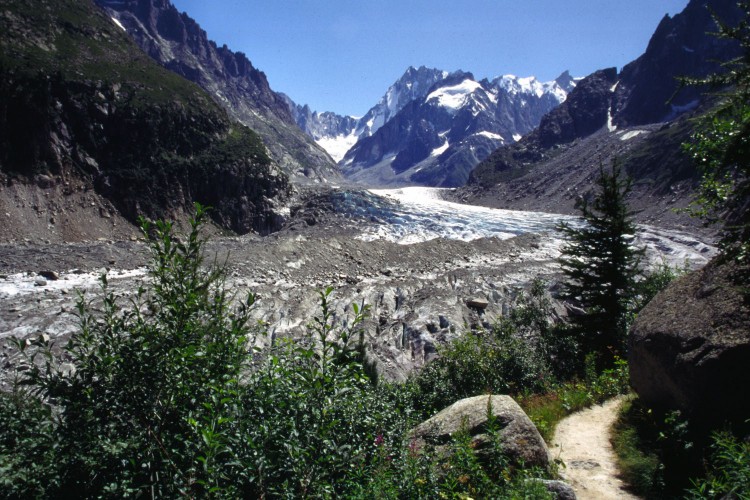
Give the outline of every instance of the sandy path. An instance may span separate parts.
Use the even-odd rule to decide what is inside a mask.
[[[561,458],[567,466],[561,470],[561,475],[574,489],[580,500],[630,499],[638,498],[623,489],[624,483],[616,477],[617,471],[614,452],[609,440],[611,427],[617,417],[618,410],[624,399],[620,397],[573,414],[561,421],[557,426],[550,451],[552,458]]]

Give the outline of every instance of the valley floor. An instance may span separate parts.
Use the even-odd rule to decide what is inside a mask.
[[[423,191],[396,190],[373,200],[370,192],[328,194],[294,212],[285,229],[271,236],[215,237],[210,240],[208,260],[227,264],[231,292],[241,296],[251,291],[259,296],[254,316],[267,325],[268,336],[258,338],[259,345],[277,336],[299,335],[317,312],[317,290],[333,286],[336,315],[343,322],[351,313],[350,304],[363,302],[371,307],[366,340],[371,357],[376,358],[382,377],[396,381],[435,356],[437,346],[459,335],[466,327],[489,327],[512,307],[521,289],[537,276],[549,281],[554,292],[558,267],[556,261],[562,241],[552,228],[557,219],[547,214],[508,213],[446,203]],[[61,244],[0,244],[0,365],[6,373],[15,365],[16,356],[9,342],[10,337],[33,338],[43,335],[62,342],[76,329],[75,290],[86,290],[88,297],[100,297],[96,278],[106,270],[111,288],[123,300],[132,296],[140,283],[147,279],[145,267],[149,256],[145,242],[128,240]],[[688,233],[643,226],[639,241],[649,246],[651,261],[696,267],[706,264],[714,252],[709,240]],[[488,302],[485,309],[467,305],[474,298]],[[57,280],[41,276],[45,270],[60,275]],[[563,305],[557,304],[557,315],[568,314]]]

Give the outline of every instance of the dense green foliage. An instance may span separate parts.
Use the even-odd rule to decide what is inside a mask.
[[[200,209],[185,243],[174,240],[170,223],[157,223],[151,245],[154,257],[150,271],[152,291],[139,289],[127,308],[122,308],[103,281],[104,300],[102,312],[97,314],[82,296],[77,303],[81,329],[64,348],[69,365],[58,365],[49,355],[49,345],[21,346],[28,354],[31,368],[24,381],[34,395],[53,405],[42,404],[50,416],[48,440],[54,443],[46,473],[49,480],[44,490],[18,491],[19,495],[55,495],[75,491],[86,497],[101,495],[129,496],[148,490],[159,495],[173,496],[186,492],[205,492],[214,487],[217,479],[210,473],[218,454],[226,452],[217,428],[229,428],[235,418],[227,399],[236,394],[246,355],[248,312],[255,298],[248,296],[231,309],[221,279],[222,269],[204,269],[197,228],[205,215]]]
[[[503,394],[538,393],[551,387],[559,373],[557,360],[567,359],[564,349],[557,349],[560,338],[549,320],[551,306],[545,282],[536,279],[527,293],[522,293],[515,308],[489,331],[468,331],[461,337],[438,349],[439,357],[425,366],[410,382],[416,386],[414,405],[427,413],[434,412],[462,398],[488,393],[493,394]]]
[[[698,202],[700,209],[696,212],[711,222],[720,222],[723,226],[721,249],[726,256],[746,262],[750,254],[750,3],[741,1],[740,6],[746,16],[737,23],[727,20],[716,19],[718,26],[717,37],[734,41],[740,44],[741,56],[723,63],[725,71],[702,80],[688,82],[696,84],[707,84],[719,89],[718,96],[721,100],[720,104],[700,122],[691,142],[686,144],[686,148],[702,170],[703,176]]]
[[[689,498],[700,499],[733,498],[744,500],[750,499],[750,444],[747,440],[741,441],[728,432],[716,432],[713,437],[711,460],[707,478],[695,481],[689,493]]]
[[[588,350],[594,351],[600,358],[600,365],[609,366],[616,355],[622,356],[626,351],[626,338],[636,293],[636,281],[641,272],[639,268],[643,250],[632,247],[635,227],[625,200],[630,190],[630,180],[622,178],[619,166],[615,160],[609,173],[602,166],[596,182],[597,190],[592,202],[584,198],[578,204],[585,224],[578,228],[565,223],[558,226],[569,242],[562,250],[560,262],[567,279],[565,286],[565,296],[570,300],[580,303],[584,309],[584,314],[572,317],[572,327]]]
[[[612,441],[623,480],[638,494],[646,498],[682,498],[707,499],[730,498],[745,499],[750,497],[750,444],[727,430],[718,431],[709,436],[697,431],[677,410],[664,415],[648,410],[637,397],[623,406],[612,432]]]
[[[563,326],[550,323],[551,305],[545,282],[536,279],[527,292],[521,294],[517,306],[490,331],[467,332],[461,337],[439,348],[439,356],[411,378],[403,388],[413,407],[424,415],[429,415],[459,399],[480,394],[513,394],[545,438],[550,439],[556,423],[568,414],[617,395],[627,393],[629,389],[627,363],[618,357],[611,368],[598,373],[592,354],[587,355]]]
[[[657,498],[665,495],[664,474],[664,467],[662,459],[657,452],[659,433],[655,431],[654,416],[640,404],[638,400],[630,400],[623,405],[612,431],[612,443],[618,462],[618,468],[621,472],[623,481],[631,487],[633,492],[646,498]]]
[[[170,223],[143,225],[152,253],[149,285],[126,300],[114,296],[103,277],[103,304],[78,299],[80,329],[58,355],[44,340],[17,343],[29,365],[14,392],[0,394],[0,494],[2,498],[117,497],[290,497],[421,498],[479,496],[496,498],[545,497],[544,486],[530,478],[543,473],[510,468],[497,444],[489,459],[479,462],[467,437],[458,435],[447,458],[428,448],[417,450],[406,437],[407,431],[424,417],[423,409],[414,407],[408,387],[372,384],[362,365],[361,324],[367,308],[353,305],[350,319],[334,318],[329,304],[330,289],[320,293],[320,314],[311,320],[307,335],[297,341],[265,338],[262,326],[249,321],[254,296],[230,297],[225,287],[224,268],[204,263],[199,228],[206,215],[200,206],[189,235],[177,237]]]

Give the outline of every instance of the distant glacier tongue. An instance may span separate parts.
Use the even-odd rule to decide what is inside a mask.
[[[466,241],[487,237],[495,237],[506,239],[523,233],[552,231],[557,223],[566,220],[572,222],[578,221],[576,217],[545,213],[494,209],[471,205],[465,205],[443,200],[440,194],[444,189],[421,187],[408,187],[397,189],[385,189],[369,190],[374,195],[397,202],[387,224],[365,228],[364,233],[360,238],[367,241],[378,239],[383,239],[401,244],[411,244],[438,238],[456,239]]]
[[[582,219],[574,216],[536,212],[507,210],[460,204],[443,200],[441,194],[445,189],[421,187],[410,187],[397,189],[376,189],[368,191],[382,202],[368,210],[382,223],[363,226],[359,238],[366,241],[382,239],[402,244],[412,244],[440,238],[468,241],[488,237],[506,239],[525,233],[548,233],[548,243],[559,250],[562,243],[562,235],[554,230],[557,223],[566,222],[574,226],[582,224]],[[703,238],[686,232],[639,224],[634,245],[647,247],[647,260],[652,265],[666,263],[673,266],[694,268],[704,265],[716,254],[716,250],[709,238]]]

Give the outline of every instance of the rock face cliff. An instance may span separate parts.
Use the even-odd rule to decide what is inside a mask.
[[[293,177],[318,181],[339,176],[332,158],[297,126],[284,96],[271,90],[264,73],[253,66],[244,53],[231,51],[226,45],[220,46],[208,39],[206,32],[188,15],[180,12],[167,0],[95,0],[100,6],[123,26],[144,52],[168,69],[196,83],[208,92],[231,116],[260,134],[273,160]]]
[[[700,78],[721,70],[719,61],[724,61],[740,55],[739,47],[718,39],[710,34],[716,32],[716,25],[713,16],[732,25],[740,19],[741,13],[735,0],[691,0],[683,11],[673,17],[665,15],[652,36],[644,54],[624,67],[620,73],[614,99],[613,122],[617,127],[634,126],[669,121],[698,105],[705,89],[690,87],[679,88],[678,78],[686,76]]]
[[[693,127],[688,118],[706,110],[703,96],[704,88],[680,88],[678,77],[703,77],[719,70],[717,60],[727,60],[738,54],[738,46],[713,37],[710,32],[716,28],[709,9],[730,23],[740,18],[740,12],[733,0],[692,0],[682,13],[662,20],[643,55],[618,72],[613,68],[598,71],[579,82],[564,104],[544,117],[536,130],[517,143],[496,150],[471,173],[466,188],[457,196],[464,200],[503,208],[534,209],[565,213],[573,212],[576,197],[586,196],[600,164],[609,164],[615,157],[623,163],[626,171],[635,181],[633,196],[637,208],[645,208],[645,220],[658,221],[662,215],[669,220],[682,220],[667,213],[669,209],[685,205],[700,176],[680,147],[689,138]]]
[[[1,184],[0,195],[7,219],[3,236],[24,237],[27,228],[39,226],[49,239],[89,238],[88,226],[96,226],[99,219],[117,216],[133,222],[139,216],[179,219],[191,211],[193,202],[214,206],[212,217],[221,226],[242,233],[255,229],[264,233],[274,226],[273,200],[288,194],[288,179],[269,158],[257,134],[243,125],[232,122],[202,89],[154,63],[90,0],[31,0],[6,6],[0,14],[0,174]],[[34,220],[14,220],[12,212]]]

